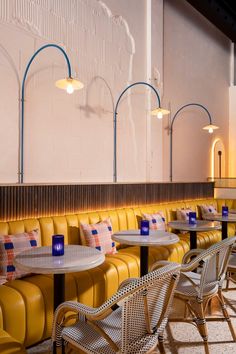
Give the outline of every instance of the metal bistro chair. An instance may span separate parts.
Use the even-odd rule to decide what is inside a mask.
[[[209,354],[208,333],[206,323],[206,311],[210,302],[214,297],[218,299],[220,305],[223,313],[223,317],[211,318],[211,320],[226,320],[228,324],[233,340],[236,341],[236,334],[226,307],[223,295],[222,294],[222,284],[225,277],[229,259],[236,237],[232,237],[217,243],[205,250],[198,249],[189,251],[183,258],[183,263],[181,267],[181,273],[179,281],[176,288],[174,296],[184,302],[191,317],[190,319],[186,317],[186,312],[183,319],[170,319],[171,322],[182,321],[193,323],[197,326],[199,332],[204,342],[205,352]],[[152,266],[151,270],[158,268],[162,265],[168,263],[165,261],[161,261],[156,263]]]
[[[98,308],[93,308],[77,302],[70,301],[62,303],[55,311],[52,335],[54,354],[58,347],[63,347],[66,342],[66,349],[73,348],[75,352],[84,353],[92,353],[96,354],[101,353],[108,354],[123,353],[127,354],[150,353],[154,352],[159,345],[160,351],[164,353],[163,338],[163,333],[166,326],[175,288],[180,274],[180,264],[172,263],[165,267],[150,273],[140,278],[131,279],[129,283],[125,281],[114,295]],[[68,320],[70,324],[73,316],[72,311],[76,316],[74,323],[68,325]]]

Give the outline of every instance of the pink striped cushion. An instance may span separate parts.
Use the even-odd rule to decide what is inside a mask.
[[[215,205],[200,205],[201,215],[203,219],[204,219],[206,215],[213,215],[217,214],[217,211],[215,207],[213,206]]]
[[[152,214],[143,213],[143,219],[148,220],[149,222],[149,226],[150,230],[166,230],[166,226],[164,214],[162,211],[157,212]]]
[[[193,212],[193,210],[189,208],[184,208],[180,209],[177,209],[176,212],[177,220],[189,221],[189,213],[192,212]]]
[[[22,271],[16,268],[13,263],[14,257],[21,252],[28,249],[32,247],[37,247],[39,243],[39,230],[34,230],[28,233],[26,232],[21,234],[11,235],[0,235],[0,285],[10,280],[20,278],[30,273]]]
[[[189,213],[194,211],[190,208],[184,208],[180,209],[177,209],[176,212],[177,220],[189,221]],[[189,232],[187,231],[180,230],[179,232],[182,234],[186,234]]]
[[[111,239],[112,231],[112,226],[110,218],[107,219],[101,222],[94,224],[87,224],[81,223],[81,227],[84,235],[85,241],[87,246],[94,247],[99,250],[101,251],[105,254],[114,254],[118,251],[116,249],[115,242]]]

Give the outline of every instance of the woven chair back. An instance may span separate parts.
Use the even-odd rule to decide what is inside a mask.
[[[140,338],[144,344],[149,334],[157,333],[157,334],[162,332],[167,322],[171,304],[179,276],[180,265],[173,263],[162,268],[152,272],[134,282],[133,287],[134,287],[133,291],[130,287],[130,292],[124,300],[122,306],[122,330],[121,353],[135,353],[136,348],[140,348]]]
[[[198,297],[201,298],[208,292],[210,292],[213,288],[217,287],[222,284],[223,279],[224,280],[230,255],[232,250],[233,245],[236,241],[236,237],[226,239],[222,241],[215,244],[206,250],[201,253],[199,257],[199,264],[201,267],[201,276],[200,285],[198,289]]]

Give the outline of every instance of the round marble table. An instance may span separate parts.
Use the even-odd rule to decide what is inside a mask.
[[[182,221],[176,220],[168,223],[168,227],[169,226],[174,229],[178,230],[189,231],[190,233],[190,249],[196,249],[197,247],[197,232],[209,231],[216,230],[220,230],[221,226],[219,222],[215,222],[204,220],[197,220],[197,223],[194,225],[189,224],[188,221]]]
[[[179,238],[176,234],[159,230],[150,230],[150,234],[148,236],[140,235],[140,230],[126,230],[128,231],[123,231],[113,234],[112,237],[113,240],[122,244],[132,245],[136,245],[140,246],[140,277],[148,273],[148,247],[151,246],[156,246],[154,247],[173,244],[178,242]]]
[[[212,215],[205,215],[205,219],[214,221],[218,221],[221,222],[222,226],[222,231],[221,229],[222,235],[222,240],[228,237],[228,223],[236,223],[236,214],[233,213],[229,213],[228,216],[222,216],[222,214],[218,213],[216,214]]]
[[[52,246],[35,247],[20,253],[14,258],[14,265],[20,269],[29,272],[41,274],[54,274],[54,311],[60,303],[65,302],[65,273],[76,272],[90,269],[95,267],[104,262],[105,258],[104,254],[94,248],[76,245],[66,245],[64,249],[64,256],[52,256]]]

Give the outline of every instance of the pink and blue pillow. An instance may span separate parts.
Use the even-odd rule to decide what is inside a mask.
[[[193,212],[193,210],[189,208],[184,208],[182,209],[178,209],[176,210],[176,214],[177,220],[189,221],[189,213],[192,212]]]
[[[86,245],[86,246],[93,247],[102,252],[105,254],[114,254],[117,252],[115,242],[111,238],[113,232],[112,230],[112,226],[110,218],[109,218],[97,223],[93,224],[89,224],[81,223],[81,227],[84,237]]]
[[[215,207],[213,206],[215,205],[209,205],[211,204],[207,205],[208,204],[204,205],[200,205],[201,214],[203,219],[204,219],[205,215],[210,214],[210,215],[214,214],[213,215],[217,214],[217,211]]]
[[[143,219],[148,220],[149,222],[149,226],[150,230],[161,230],[165,231],[166,229],[166,224],[164,214],[162,211],[161,211],[154,213],[150,214],[144,213],[142,215]]]
[[[13,262],[15,256],[21,252],[31,248],[39,245],[39,230],[32,230],[34,231],[13,235],[0,235],[0,285],[8,281],[23,277],[29,274],[29,273],[20,270],[16,268]]]

